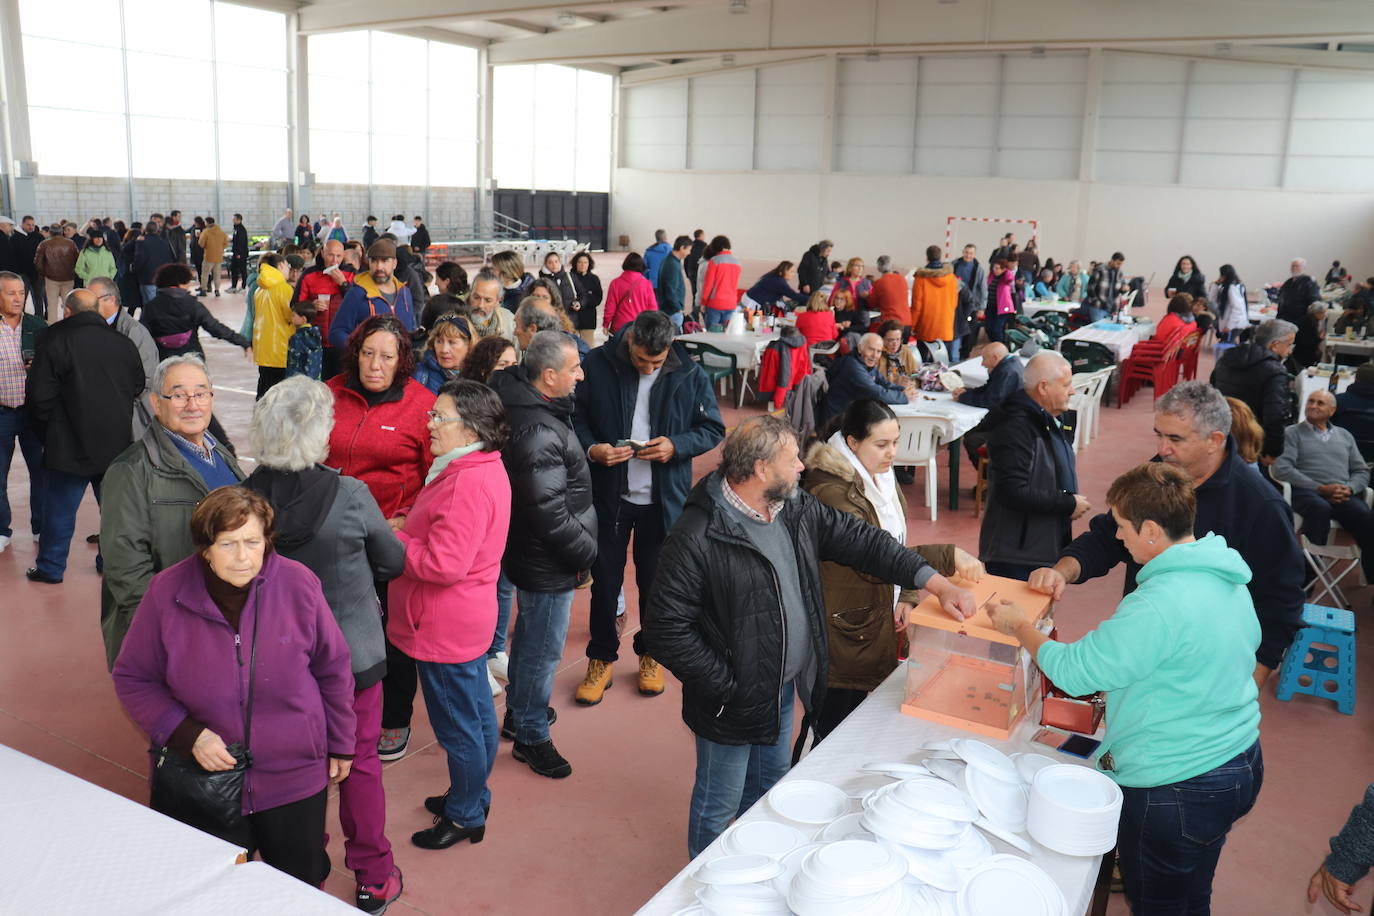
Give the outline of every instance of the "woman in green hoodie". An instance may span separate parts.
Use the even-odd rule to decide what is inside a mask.
[[[1122,543],[1141,567],[1136,590],[1124,598],[1114,614],[1076,643],[1060,643],[1038,632],[1018,609],[1006,602],[990,610],[994,625],[1019,640],[1053,684],[1073,696],[1106,691],[1109,722],[1099,764],[1121,786],[1124,797],[1118,833],[1119,864],[1132,914],[1209,913],[1212,879],[1230,826],[1252,808],[1262,783],[1258,691],[1251,674],[1261,632],[1247,587],[1252,574],[1240,555],[1218,536],[1193,537],[1196,502],[1191,481],[1179,469],[1151,462],[1124,473],[1106,494]]]

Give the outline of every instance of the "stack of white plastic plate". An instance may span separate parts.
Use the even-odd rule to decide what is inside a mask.
[[[756,820],[734,825],[722,836],[722,844],[727,852],[738,855],[763,855],[773,859],[781,859],[794,849],[806,843],[807,839],[803,833],[788,825],[766,820]]]
[[[861,823],[861,812],[851,813],[834,820],[817,834],[816,839],[821,842],[833,842],[848,839],[873,839],[872,835],[865,830]]]
[[[769,804],[777,813],[790,820],[806,824],[827,824],[850,811],[850,800],[844,791],[833,785],[816,781],[795,779],[781,781],[767,794]]]
[[[1118,821],[1123,797],[1120,788],[1104,774],[1083,766],[1059,764],[1043,768],[1036,775],[1031,788],[1028,819],[1029,834],[1041,844],[1063,854],[1079,856],[1100,855],[1112,849],[1116,842]]]
[[[1048,766],[1058,765],[1059,762],[1045,755],[1034,753],[1018,753],[1010,755],[1021,778],[1028,784],[1032,782],[1036,773],[1040,770]]]
[[[1019,857],[1008,855],[996,855],[969,872],[957,895],[959,916],[1066,916],[1067,906],[1061,891],[1051,878],[1039,867]]]
[[[863,828],[882,839],[923,849],[949,849],[956,845],[967,826],[967,821],[958,821],[914,809],[894,794],[900,783],[876,791],[864,799],[860,822]],[[940,783],[955,792],[953,787]]]
[[[967,764],[963,775],[968,792],[989,823],[1008,832],[1019,833],[1026,829],[1029,797],[1028,791],[1013,761],[1001,752],[984,743],[970,739],[951,739],[950,746]]]
[[[772,880],[782,874],[784,869],[777,861],[767,856],[755,854],[728,855],[709,860],[698,867],[693,876],[698,881],[706,885],[719,886],[744,885]]]
[[[763,884],[746,884],[742,885],[709,885],[696,894],[705,914],[709,916],[789,916],[790,910],[784,895],[771,885]]]
[[[906,916],[909,906],[903,882],[908,870],[903,858],[887,846],[862,840],[846,840],[822,846],[807,856],[788,890],[787,901],[796,916],[847,916],[861,914],[868,916]]]
[[[908,916],[959,916],[956,894],[944,892],[910,878],[906,882],[906,888],[909,904]]]

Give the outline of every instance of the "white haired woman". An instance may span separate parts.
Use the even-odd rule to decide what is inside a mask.
[[[270,388],[256,406],[249,434],[259,467],[243,483],[269,500],[275,512],[276,551],[305,565],[319,578],[325,598],[349,645],[354,680],[353,709],[357,720],[352,776],[339,786],[340,819],[345,835],[345,862],[356,875],[358,908],[376,913],[400,895],[402,881],[385,834],[385,797],[377,748],[381,727],[381,681],[386,669],[386,649],[375,581],[388,581],[402,572],[405,552],[365,484],[324,465],[334,420],[334,397],[326,385],[303,376],[289,378]]]

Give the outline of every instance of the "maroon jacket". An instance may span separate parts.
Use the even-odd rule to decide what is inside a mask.
[[[149,735],[155,750],[166,744],[173,732],[188,716],[202,722],[228,744],[242,741],[253,641],[257,639],[250,749],[253,763],[244,776],[243,813],[267,810],[307,798],[324,789],[328,780],[328,756],[352,757],[355,747],[354,685],[349,648],[324,598],[318,578],[303,565],[271,551],[254,581],[236,634],[208,593],[202,558],[197,553],[154,576],[136,612],[112,673],[116,693],[131,718]]]

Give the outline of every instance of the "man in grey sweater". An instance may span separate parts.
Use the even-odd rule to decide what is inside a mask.
[[[1322,389],[1312,393],[1305,403],[1305,420],[1286,428],[1284,450],[1273,466],[1273,477],[1292,486],[1292,505],[1294,512],[1302,517],[1302,532],[1313,544],[1327,544],[1331,520],[1335,520],[1350,532],[1361,549],[1366,576],[1374,575],[1374,514],[1363,497],[1371,475],[1352,435],[1346,430],[1329,423],[1336,408],[1335,398],[1329,391]]]

